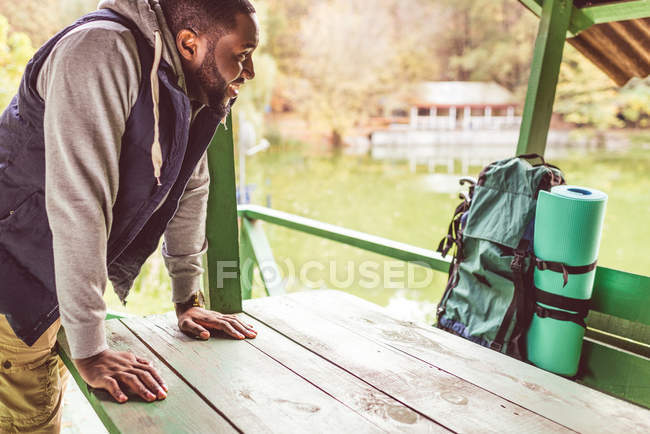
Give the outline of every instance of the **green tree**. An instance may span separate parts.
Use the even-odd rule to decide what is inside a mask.
[[[625,86],[621,90],[616,100],[619,110],[619,115],[621,119],[626,125],[644,128],[650,127],[650,76],[642,80],[637,78],[633,79]]]
[[[409,84],[425,80],[494,81],[513,91],[518,99],[523,103],[529,77],[533,48],[540,20],[517,2],[510,0],[379,0],[370,3],[359,0],[267,0],[269,15],[265,25],[268,31],[267,53],[275,58],[278,68],[276,90],[310,121],[310,127],[315,130],[330,129],[334,138],[340,137],[349,128],[373,113],[378,96],[383,93],[391,95],[399,94]],[[649,126],[650,88],[648,81],[636,80],[619,90],[597,67],[568,45],[562,65],[555,109],[569,122],[601,128],[632,126],[642,127]]]
[[[0,0],[0,14],[6,17],[14,31],[24,33],[28,35],[31,41],[37,46],[41,45],[54,34],[58,31],[61,25],[61,0],[21,0],[19,3],[14,0]]]
[[[258,19],[260,20],[260,41],[258,47],[254,53],[253,58],[256,75],[254,80],[247,82],[238,98],[234,111],[235,119],[240,111],[245,113],[246,119],[253,123],[259,139],[264,133],[264,116],[270,104],[273,91],[277,78],[277,65],[275,59],[269,52],[269,34],[267,29],[269,28],[269,9],[268,4],[260,2],[256,7]],[[238,125],[237,118],[234,125]]]
[[[509,0],[444,0],[446,20],[445,27],[437,46],[439,61],[444,65],[441,79],[467,81],[494,81],[523,97],[525,86],[528,80],[531,57],[538,21],[531,13],[516,3]]]
[[[301,53],[300,46],[298,39],[301,28],[301,22],[307,15],[310,9],[325,0],[267,0],[256,5],[258,10],[263,3],[267,5],[267,15],[264,24],[265,31],[268,36],[266,40],[266,48],[269,55],[276,59],[279,71],[287,75],[295,75],[297,71],[297,63]]]
[[[7,106],[16,92],[26,65],[34,52],[32,45],[29,38],[25,33],[15,32],[10,29],[9,22],[4,16],[0,15],[0,104],[3,108]]]
[[[281,73],[282,93],[288,97],[296,108],[309,122],[312,129],[318,131],[328,130],[331,134],[332,144],[336,147],[340,146],[342,137],[351,126],[362,123],[368,116],[376,111],[379,99],[386,94],[394,94],[406,89],[414,81],[436,79],[439,63],[431,51],[442,25],[437,5],[429,0],[413,0],[406,2],[395,0],[377,0],[371,3],[345,0],[321,0],[309,2],[309,8],[303,0],[289,0],[285,5],[272,1],[272,34],[274,38],[270,44],[270,53],[276,56]]]
[[[397,65],[393,57],[393,24],[389,10],[385,6],[386,1],[380,1],[370,8],[364,3],[345,0],[332,0],[325,3],[320,3],[311,8],[308,15],[302,20],[299,36],[300,56],[297,66],[301,78],[295,82],[294,95],[296,95],[299,109],[304,112],[313,124],[327,125],[332,133],[332,142],[335,147],[340,146],[343,133],[356,122],[362,120],[369,107],[373,107],[376,99],[397,81]]]
[[[586,125],[595,126],[600,129],[605,129],[616,126],[622,126],[622,122],[617,117],[617,108],[615,103],[618,93],[615,83],[573,47],[567,44],[564,51],[558,84],[554,110],[562,115],[566,121],[580,125]]]
[[[14,31],[26,33],[37,48],[45,42],[57,32],[70,24],[79,17],[97,8],[98,0],[19,0],[0,0],[0,14],[6,17]]]
[[[565,120],[578,125],[589,126],[602,130],[610,128],[629,127],[638,127],[645,128],[650,126],[650,79],[633,79],[620,89],[608,76],[570,45],[566,46],[560,73],[554,110],[562,114]]]
[[[97,9],[98,0],[58,0],[60,10],[59,27],[62,28],[70,24],[78,18]],[[35,1],[40,2],[40,0]]]

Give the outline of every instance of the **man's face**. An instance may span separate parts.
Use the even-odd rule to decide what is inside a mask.
[[[236,27],[229,33],[222,35],[217,41],[213,35],[206,35],[199,39],[205,48],[199,65],[189,72],[190,85],[196,98],[214,110],[219,118],[223,119],[228,113],[238,94],[240,86],[247,80],[253,79],[255,74],[252,55],[259,42],[259,28],[256,15],[238,14],[236,18]]]

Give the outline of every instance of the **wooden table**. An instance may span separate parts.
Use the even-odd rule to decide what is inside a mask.
[[[393,431],[412,432],[552,432],[560,431],[638,433],[650,433],[650,411],[606,395],[500,354],[427,325],[396,320],[376,305],[339,291],[311,291],[246,301],[242,317],[254,325],[259,333],[257,339],[240,341],[218,336],[206,342],[191,339],[178,331],[174,314],[107,320],[107,336],[111,348],[130,351],[153,360],[170,388],[167,400],[148,403],[133,397],[124,405],[114,403],[104,391],[89,391],[89,399],[110,432],[130,433],[163,432],[177,433],[248,432],[325,432],[344,433]],[[65,335],[59,339],[64,360],[67,353]]]

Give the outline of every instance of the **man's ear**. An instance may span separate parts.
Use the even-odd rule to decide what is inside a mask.
[[[178,52],[183,60],[191,65],[198,64],[200,42],[197,34],[193,31],[189,29],[183,29],[178,32],[176,39],[176,44]]]

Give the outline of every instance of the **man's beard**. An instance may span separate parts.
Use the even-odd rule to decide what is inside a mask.
[[[228,84],[220,73],[217,67],[215,56],[210,54],[215,51],[210,49],[208,54],[196,72],[195,80],[202,90],[206,93],[207,99],[207,105],[215,114],[218,119],[224,119],[229,113],[231,108],[234,103],[236,98],[228,99],[225,103]]]

